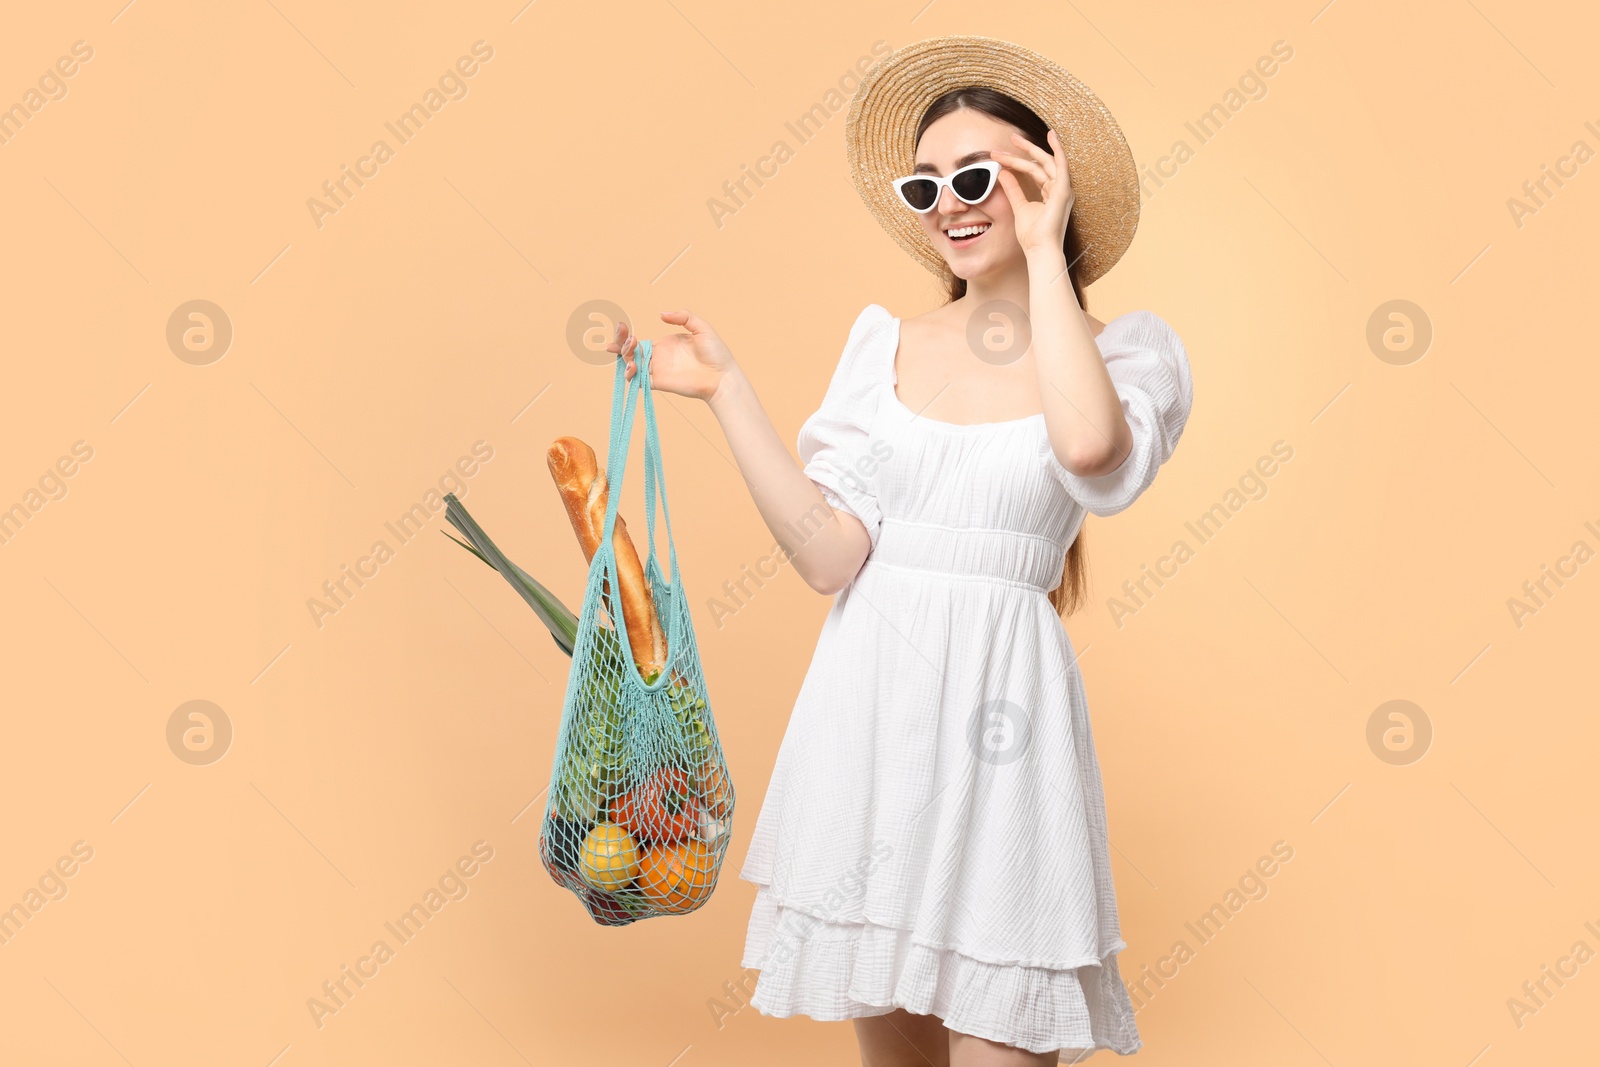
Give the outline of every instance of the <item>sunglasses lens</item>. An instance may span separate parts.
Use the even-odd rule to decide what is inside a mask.
[[[900,188],[902,197],[915,210],[924,211],[932,207],[935,202],[939,188],[938,184],[930,179],[921,178],[903,183]]]
[[[988,195],[994,177],[988,168],[975,167],[957,173],[952,180],[952,188],[959,197],[970,203],[977,203]]]

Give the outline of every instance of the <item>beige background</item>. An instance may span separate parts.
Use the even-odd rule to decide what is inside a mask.
[[[658,308],[691,306],[728,339],[788,442],[819,401],[851,322],[868,302],[913,315],[937,300],[931,280],[874,226],[847,179],[841,109],[805,144],[787,128],[873,50],[951,31],[1003,36],[1053,55],[1109,102],[1144,168],[1185,140],[1194,152],[1150,186],[1132,251],[1089,296],[1097,317],[1154,308],[1189,346],[1196,408],[1177,455],[1136,509],[1088,524],[1093,602],[1067,625],[1082,654],[1108,796],[1128,980],[1166,968],[1137,1014],[1148,1064],[1572,1063],[1600,1009],[1600,964],[1559,963],[1581,941],[1600,951],[1600,866],[1595,857],[1593,652],[1600,581],[1592,298],[1600,164],[1589,162],[1520,224],[1507,203],[1575,148],[1600,149],[1593,18],[1582,5],[1309,3],[988,5],[858,3],[416,4],[104,2],[19,8],[0,35],[0,103],[40,104],[0,148],[6,215],[0,505],[28,515],[0,547],[7,702],[0,902],[39,905],[0,948],[0,1061],[19,1064],[854,1063],[850,1027],[732,1010],[752,887],[735,876],[827,604],[785,569],[720,626],[709,601],[773,547],[704,405],[659,397],[679,556],[740,798],[735,839],[717,896],[695,915],[603,930],[540,869],[534,847],[568,661],[502,580],[440,536],[442,513],[404,544],[386,531],[482,441],[493,455],[459,480],[466,503],[514,557],[576,606],[584,570],[542,460],[555,435],[605,442],[611,376],[568,346],[568,320],[596,300],[614,301],[655,334]],[[316,1024],[307,1005],[480,840],[493,858],[336,1013]],[[166,733],[176,708],[195,699],[220,706],[234,734],[223,759],[200,767],[178,759]],[[165,336],[175,309],[212,300],[233,325],[231,347],[205,366],[178,359]],[[1423,758],[1395,765],[1368,743],[1368,720],[1388,700],[1413,701],[1433,733]],[[1368,319],[1389,300],[1411,300],[1432,325],[1431,347],[1386,362],[1367,344]],[[493,53],[408,143],[384,130],[481,40]],[[1188,930],[1281,841],[1294,852],[1208,943]],[[384,137],[396,151],[337,212],[315,220],[306,202]],[[393,555],[320,626],[306,603],[382,539]],[[781,139],[794,154],[720,226],[708,202]],[[1183,538],[1195,552],[1120,626],[1108,602]],[[1507,602],[1580,543],[1585,563],[1520,626]],[[1518,1023],[1507,1002],[1558,965],[1573,976]],[[1278,40],[1294,52],[1250,97],[1228,95]],[[1203,545],[1185,527],[1219,503],[1233,516]],[[1184,124],[1232,102],[1226,126],[1202,144]],[[623,510],[642,528],[637,435]],[[93,53],[58,84],[44,75],[81,40]],[[1293,454],[1269,479],[1245,476],[1280,440]]]

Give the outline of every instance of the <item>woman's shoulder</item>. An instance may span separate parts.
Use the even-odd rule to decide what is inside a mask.
[[[1186,353],[1182,340],[1169,322],[1155,311],[1147,309],[1136,309],[1119,314],[1107,322],[1098,337],[1103,346],[1109,344],[1121,348],[1143,349],[1186,358]]]
[[[858,314],[855,325],[856,328],[884,323],[896,319],[893,313],[883,305],[876,303],[869,303]]]
[[[830,388],[847,390],[853,392],[866,392],[878,375],[878,368],[882,361],[886,335],[893,330],[895,318],[884,306],[874,303],[862,309],[851,326],[834,371]]]
[[[1148,309],[1136,309],[1112,318],[1099,338],[1101,348],[1114,381],[1141,385],[1154,393],[1166,397],[1181,426],[1192,403],[1193,387],[1192,369],[1186,347],[1176,331],[1163,317]]]
[[[882,304],[870,303],[860,311],[850,329],[846,349],[847,353],[861,347],[871,337],[892,328],[897,318]]]
[[[884,339],[896,329],[897,318],[883,305],[870,303],[860,311],[851,327],[841,355],[840,372],[854,371],[863,372],[874,363],[874,353],[884,347]]]

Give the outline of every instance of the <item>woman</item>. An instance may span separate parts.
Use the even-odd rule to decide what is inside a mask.
[[[810,587],[836,596],[791,717],[741,875],[758,886],[743,963],[762,971],[751,1003],[765,1014],[854,1021],[864,1065],[1020,1066],[1076,1060],[1104,1047],[1127,1055],[1142,1046],[1116,962],[1122,941],[1109,863],[1105,806],[1083,686],[1061,619],[1082,598],[1084,567],[1079,534],[1086,512],[1109,516],[1131,505],[1175,448],[1193,403],[1188,356],[1173,330],[1153,312],[1133,310],[1103,324],[1083,311],[1083,288],[1112,265],[1131,240],[1139,202],[1134,164],[1115,122],[1091,92],[1049,60],[1012,44],[983,37],[942,37],[897,50],[868,72],[853,99],[846,132],[857,189],[894,238],[950,284],[949,303],[904,321],[874,303],[858,315],[819,410],[800,427],[798,470],[737,361],[709,325],[689,311],[662,312],[662,320],[689,331],[652,341],[653,387],[707,401],[721,424],[759,511]],[[613,345],[633,377],[636,337],[621,323]]]

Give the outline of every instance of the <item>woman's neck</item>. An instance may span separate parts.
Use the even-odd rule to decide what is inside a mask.
[[[1030,305],[1030,281],[1028,260],[1019,256],[992,270],[967,280],[965,299],[974,307],[992,301],[1003,300],[1014,304],[1026,313]]]

